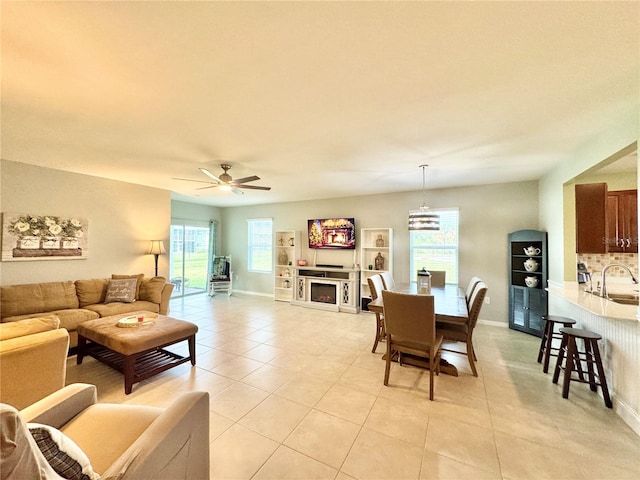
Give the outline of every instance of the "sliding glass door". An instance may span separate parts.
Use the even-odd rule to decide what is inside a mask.
[[[170,239],[171,244],[170,255],[170,282],[176,285],[172,296],[176,297],[207,292],[208,288],[208,277],[212,246],[211,240],[212,236],[212,224],[208,225],[206,223],[190,222],[173,221],[171,226]]]

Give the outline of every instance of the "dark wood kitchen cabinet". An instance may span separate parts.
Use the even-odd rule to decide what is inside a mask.
[[[612,191],[607,193],[607,207],[606,211],[607,219],[607,242],[608,252],[638,253],[638,221],[637,198],[637,190],[626,190],[622,191]]]
[[[607,253],[607,183],[594,183],[592,184],[575,184],[576,225],[576,253]]]

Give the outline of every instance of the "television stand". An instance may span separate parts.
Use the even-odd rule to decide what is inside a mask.
[[[306,266],[295,266],[294,271],[294,288],[292,304],[305,307],[337,312],[359,313],[360,307],[359,303],[360,269],[348,269],[341,266],[334,267],[318,266],[314,267]]]

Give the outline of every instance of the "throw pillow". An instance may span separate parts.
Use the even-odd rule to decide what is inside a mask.
[[[58,329],[60,324],[60,319],[55,315],[49,315],[35,318],[30,318],[11,322],[1,323],[0,326],[0,340],[5,340],[43,332]]]
[[[140,288],[144,275],[142,272],[141,274],[133,275],[124,275],[112,274],[112,279],[126,279],[135,278],[137,282],[136,283],[136,287],[135,298],[136,300],[140,298]]]
[[[134,277],[133,279],[115,279],[109,280],[105,303],[121,302],[122,303],[131,303],[135,301],[136,280]]]
[[[35,423],[28,423],[27,426],[37,445],[45,458],[56,473],[66,479],[77,480],[98,480],[101,476],[95,472],[92,467],[89,459],[86,455],[74,441],[55,428],[47,425]]]
[[[75,284],[80,308],[86,307],[84,306],[104,303],[108,286],[108,279],[104,278],[105,279],[76,280]]]
[[[166,279],[163,277],[155,277],[143,281],[141,286],[140,293],[140,300],[147,301],[158,304],[160,304],[162,300],[162,291],[166,283]]]

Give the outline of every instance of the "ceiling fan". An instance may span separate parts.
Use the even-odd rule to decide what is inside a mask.
[[[209,185],[197,188],[199,190],[218,187],[222,190],[226,191],[230,190],[237,194],[241,195],[245,193],[239,189],[270,190],[271,187],[248,185],[246,184],[261,179],[256,175],[234,180],[228,173],[232,166],[228,164],[222,164],[219,166],[223,169],[223,173],[218,176],[215,175],[205,168],[199,168],[200,171],[215,181],[216,182],[178,178],[174,178],[177,180],[181,180],[208,184]]]

